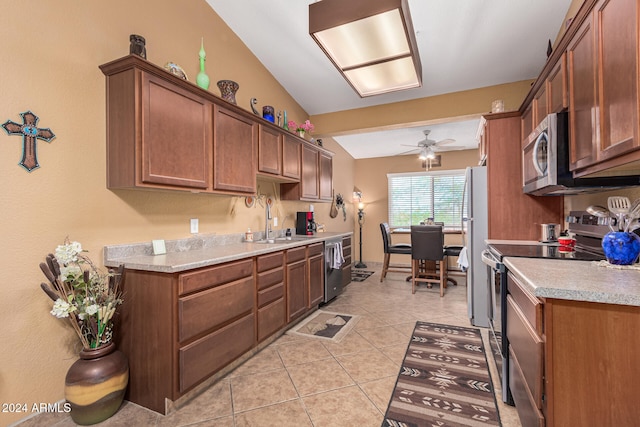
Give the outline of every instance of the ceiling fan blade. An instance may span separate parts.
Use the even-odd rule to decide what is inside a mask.
[[[456,140],[454,139],[444,139],[442,140],[437,142],[436,145],[444,145],[456,142]]]
[[[411,147],[416,147],[414,148],[418,149],[422,147],[419,145],[415,145],[403,144],[399,144],[402,146]]]
[[[469,149],[469,147],[461,146],[446,146],[442,147],[436,146],[434,147],[434,151],[441,152],[445,151],[449,151],[460,150]]]
[[[408,154],[419,151],[421,149],[417,148],[415,149],[414,149],[403,152],[396,154],[397,155],[403,155]]]

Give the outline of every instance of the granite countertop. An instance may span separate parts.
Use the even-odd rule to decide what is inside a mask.
[[[122,264],[128,269],[160,272],[165,273],[174,273],[218,264],[300,246],[321,242],[333,237],[346,237],[352,235],[352,232],[324,232],[311,236],[294,236],[292,241],[279,238],[273,243],[243,242],[240,235],[216,236],[201,236],[166,242],[167,254],[153,255],[152,242],[117,245],[104,246],[104,265],[108,267],[116,267]]]
[[[640,269],[619,269],[599,266],[597,261],[583,261],[528,258],[506,257],[503,264],[525,285],[532,294],[538,297],[623,305],[640,306]]]

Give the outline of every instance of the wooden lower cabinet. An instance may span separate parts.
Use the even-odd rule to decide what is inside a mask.
[[[534,297],[511,271],[508,276],[507,333],[510,355],[510,386],[522,426],[562,427],[567,426],[595,427],[608,426],[636,426],[640,417],[640,406],[637,402],[637,385],[640,379],[640,366],[636,357],[640,352],[640,341],[637,337],[640,326],[640,307],[624,305]]]
[[[324,259],[324,243],[316,243],[308,247],[307,259],[309,295],[307,308],[311,309],[316,307],[324,300],[324,268],[325,264]]]
[[[287,302],[287,320],[290,322],[301,316],[307,309],[308,294],[306,248],[294,248],[286,251],[286,261],[287,259],[286,272]]]
[[[286,320],[285,290],[284,279],[284,251],[260,256],[256,258],[257,280],[257,340],[260,342],[282,328],[285,324]]]
[[[344,237],[342,241],[344,262],[341,268],[342,270],[342,286],[344,287],[351,283],[352,257],[352,240],[351,236],[347,237]]]
[[[166,414],[166,400],[175,401],[226,367],[263,341],[284,329],[288,323],[301,318],[304,314],[317,307],[324,295],[324,243],[320,242],[179,273],[165,273],[126,269],[123,283],[124,299],[115,326],[116,345],[129,359],[130,376],[126,399],[162,414]]]

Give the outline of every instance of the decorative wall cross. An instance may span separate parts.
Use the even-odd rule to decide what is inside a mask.
[[[37,138],[49,142],[56,136],[49,128],[38,128],[37,123],[40,118],[30,111],[27,111],[20,114],[22,116],[23,124],[19,124],[9,120],[1,125],[9,135],[23,135],[23,152],[21,161],[19,164],[29,172],[39,167],[37,156]]]

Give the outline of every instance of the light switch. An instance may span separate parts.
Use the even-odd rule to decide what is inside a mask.
[[[197,218],[194,218],[190,219],[190,232],[193,234],[197,234],[199,231],[199,221]]]

